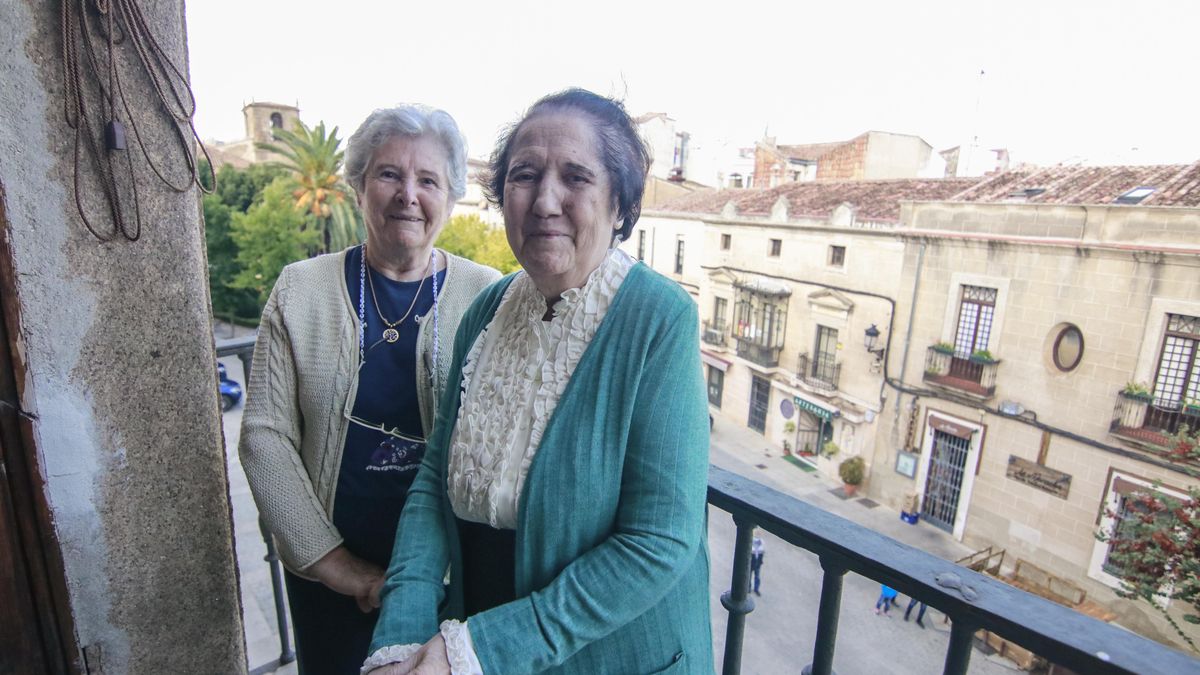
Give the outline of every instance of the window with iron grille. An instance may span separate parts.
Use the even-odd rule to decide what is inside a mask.
[[[817,328],[811,376],[825,382],[832,382],[836,368],[837,330],[818,324]]]
[[[1131,515],[1136,517],[1147,512],[1147,507],[1141,502],[1137,501],[1133,495],[1121,494],[1116,497],[1116,507],[1113,511],[1113,522],[1110,536],[1114,538],[1127,538]],[[1112,547],[1110,543],[1102,567],[1105,572],[1119,578],[1123,576],[1124,566],[1112,559]]]
[[[731,247],[731,234],[721,234],[721,242],[720,246],[721,250],[729,250]]]
[[[727,306],[727,299],[718,296],[714,297],[713,320],[716,322],[724,322],[726,318]]]
[[[683,272],[684,251],[685,241],[680,237],[677,241],[677,245],[674,270],[675,274],[682,274]]]
[[[1154,406],[1177,411],[1186,400],[1200,400],[1200,317],[1173,314],[1169,314],[1162,349],[1160,354],[1154,387]]]
[[[997,293],[996,289],[986,287],[963,285],[955,339],[955,357],[968,358],[975,352],[988,349],[990,334],[993,323]]]
[[[834,267],[844,267],[846,247],[842,246],[830,246],[829,248],[828,265]]]
[[[646,234],[645,230],[639,230],[638,233],[637,256],[638,260],[645,260],[645,244]]]
[[[779,257],[781,253],[781,239],[769,239],[769,257]]]

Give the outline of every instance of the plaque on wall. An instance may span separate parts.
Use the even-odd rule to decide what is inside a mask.
[[[1006,473],[1007,477],[1035,488],[1049,493],[1060,498],[1066,499],[1068,495],[1072,476],[1065,473],[1010,454]]]
[[[909,478],[915,478],[917,470],[917,455],[906,451],[899,451],[897,455],[895,468],[896,472]]]

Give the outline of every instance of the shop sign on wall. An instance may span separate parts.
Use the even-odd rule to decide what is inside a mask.
[[[1068,474],[1010,454],[1006,474],[1008,478],[1012,479],[1064,499],[1068,496],[1072,476]]]

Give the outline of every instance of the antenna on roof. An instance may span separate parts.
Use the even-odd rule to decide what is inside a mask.
[[[978,80],[977,95],[972,123],[972,137],[971,142],[968,147],[965,165],[966,175],[971,175],[973,154],[979,143],[979,123],[984,87],[985,71],[982,67],[979,72]]]

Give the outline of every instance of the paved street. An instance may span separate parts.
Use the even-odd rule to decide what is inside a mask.
[[[796,673],[811,660],[821,579],[817,557],[763,533],[766,548],[761,597],[755,597],[756,609],[747,618],[742,670],[746,675]],[[940,673],[950,630],[936,610],[928,610],[924,630],[901,618],[908,598],[886,618],[872,613],[880,585],[851,573],[845,580],[835,668],[839,674]],[[713,463],[942,557],[953,559],[970,552],[939,530],[923,525],[911,526],[899,520],[897,512],[882,506],[870,510],[854,500],[843,501],[828,492],[837,484],[801,470],[783,460],[775,450],[768,453],[762,437],[719,417],[715,423],[711,458]],[[252,671],[279,657],[279,646],[268,566],[262,561],[266,551],[258,530],[256,510],[236,454],[242,404],[223,415],[249,663]],[[734,530],[729,514],[710,508],[709,546],[712,563],[711,604],[713,611],[714,648],[719,673],[723,649],[726,614],[718,598],[730,585]],[[990,675],[1014,672],[1010,662],[974,652],[970,672]],[[246,384],[238,358],[224,358],[229,377]],[[294,665],[258,672],[288,674],[296,672]]]

